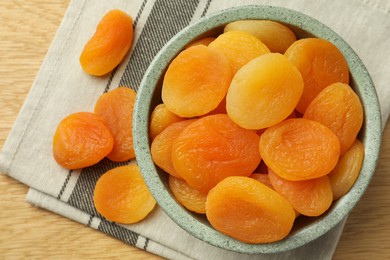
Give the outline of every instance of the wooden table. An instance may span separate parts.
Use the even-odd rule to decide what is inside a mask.
[[[24,201],[28,188],[7,176],[0,174],[0,259],[54,258],[97,258],[160,259],[155,256],[135,248],[99,232],[63,217],[35,207]],[[2,147],[31,86],[69,3],[69,0],[54,0],[50,1],[36,0],[23,1],[19,0],[1,0],[0,5],[0,148]],[[365,195],[352,212],[335,253],[334,259],[377,259],[390,258],[390,123],[388,123],[383,137],[382,152],[377,171]]]

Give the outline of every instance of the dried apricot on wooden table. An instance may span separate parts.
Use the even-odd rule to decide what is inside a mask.
[[[318,38],[304,38],[293,43],[284,54],[292,64],[296,66],[302,75],[305,84],[302,96],[297,106],[296,110],[302,114],[303,114],[310,103],[321,91],[323,89],[332,83],[339,82],[349,84],[349,70],[348,65],[343,55],[335,45],[326,40]]]
[[[113,149],[114,139],[109,129],[100,117],[93,113],[87,112],[77,112],[66,117],[61,121],[57,127],[53,140],[53,154],[56,161],[62,166],[69,169],[78,169],[96,164],[106,156]]]
[[[340,152],[342,156],[351,146],[356,138],[363,123],[363,108],[359,98],[357,95],[349,85],[342,83],[333,83],[321,91],[313,100],[307,108],[303,117],[309,119],[319,122],[331,129],[337,136],[340,142]]]
[[[329,173],[336,166],[340,153],[340,145],[337,136],[327,127],[315,121],[302,118],[296,118],[294,119],[288,119],[267,129],[261,136],[260,141],[260,153],[264,161],[269,168],[281,177],[288,180],[294,181],[311,179],[323,176]]]
[[[329,177],[333,193],[333,199],[337,200],[348,192],[354,184],[360,173],[364,157],[364,147],[362,143],[361,143],[357,138],[347,152],[342,155],[339,160],[335,168],[329,173]]]
[[[273,21],[269,20],[237,20],[239,21],[232,22],[226,25],[223,32],[234,31],[241,31],[249,33],[253,35],[263,42],[269,49],[272,52],[284,53],[291,44],[297,40],[295,35],[293,31],[286,26],[278,22]]]
[[[291,205],[286,199],[270,188],[258,181],[251,178],[238,176],[228,177],[216,185],[208,194],[206,204],[206,216],[212,226],[217,230],[227,235],[246,243],[268,243],[280,240],[288,235],[293,225],[295,218],[295,213]]]
[[[301,96],[304,87],[302,78],[299,72],[283,55],[275,53],[263,55],[254,59],[242,67],[233,78],[226,97],[226,107],[228,115],[235,123],[244,128],[249,129],[260,129],[268,127],[278,123],[289,116],[294,110]]]
[[[132,117],[136,94],[132,89],[125,87],[119,87],[100,96],[95,105],[94,112],[100,116],[112,133],[114,138],[114,145],[112,151],[107,156],[110,160],[119,162],[126,161],[135,157],[132,134]]]
[[[269,177],[273,187],[278,193],[284,197],[289,201],[296,211],[306,216],[318,216],[324,213],[331,206],[333,199],[332,189],[330,183],[328,176],[324,176],[312,179],[300,181],[290,181],[283,178],[279,176],[271,170],[269,172]]]
[[[93,200],[94,200],[95,209],[109,221],[127,224],[138,222],[146,217],[152,210],[155,206],[156,202],[149,191],[144,181],[140,171],[137,165],[132,164],[111,169],[101,176],[97,182],[95,187]]]
[[[178,116],[167,109],[165,104],[161,104],[157,105],[154,109],[150,117],[150,137],[152,140],[159,134],[168,126],[175,122],[177,122],[185,119],[183,118]]]
[[[111,10],[101,19],[94,34],[86,44],[80,56],[80,63],[84,71],[89,74],[97,76],[101,76],[106,74],[113,70],[122,60],[131,47],[133,38],[133,21],[131,17],[122,11],[118,10]]]
[[[270,52],[267,46],[254,36],[248,33],[239,31],[231,31],[219,35],[216,39],[209,44],[209,48],[215,50],[224,54],[229,60],[233,70],[233,74],[239,70],[240,68],[251,60],[261,55],[266,54]]]
[[[168,110],[181,117],[191,117],[203,115],[215,109],[225,96],[231,81],[232,75],[229,61],[224,55],[203,45],[197,45],[184,50],[171,62],[165,74],[162,89],[162,99]]]
[[[170,175],[169,178],[169,185],[170,189],[175,197],[179,202],[182,205],[189,210],[201,214],[205,214],[206,210],[205,207],[207,194],[202,193],[188,185],[186,181],[182,179],[176,178]]]
[[[203,117],[188,125],[179,135],[175,140],[172,147],[172,159],[174,167],[178,174],[191,186],[204,193],[206,193],[220,181],[226,177],[235,175],[248,176],[256,169],[261,160],[258,147],[259,141],[259,136],[252,131],[241,128],[232,122],[226,114],[217,114]]]
[[[190,120],[186,120],[177,122],[172,124],[165,129],[158,135],[155,138],[152,142],[151,147],[151,153],[154,163],[158,165],[162,169],[169,174],[177,178],[182,178],[179,173],[178,174],[173,165],[172,156],[172,147],[174,142],[184,128],[185,128],[190,124],[196,120],[191,118]]]

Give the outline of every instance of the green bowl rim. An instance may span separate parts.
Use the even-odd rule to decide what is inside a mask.
[[[205,17],[183,29],[170,40],[160,51],[151,63],[143,78],[138,91],[133,116],[133,137],[137,162],[147,185],[157,202],[169,217],[187,232],[198,238],[215,246],[237,252],[253,254],[260,253],[277,253],[293,249],[304,245],[323,235],[345,218],[363,195],[374,173],[380,150],[382,128],[380,109],[376,91],[368,72],[359,57],[347,43],[331,29],[312,17],[290,9],[272,6],[247,5],[249,6],[234,7],[217,12]],[[362,141],[365,146],[365,156],[361,172],[355,184],[349,192],[340,199],[333,203],[332,210],[304,228],[280,241],[266,244],[247,244],[222,234],[211,227],[197,220],[174,200],[164,186],[158,174],[151,157],[148,130],[150,107],[155,86],[160,78],[160,74],[177,54],[182,49],[193,39],[216,27],[224,25],[230,22],[243,19],[269,19],[295,26],[316,36],[327,40],[336,45],[345,56],[350,67],[350,72],[357,86],[355,90],[363,101],[365,129]]]

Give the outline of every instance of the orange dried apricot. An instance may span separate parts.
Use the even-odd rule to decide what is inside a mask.
[[[213,41],[208,45],[209,48],[217,51],[224,54],[229,60],[232,67],[233,74],[237,72],[241,67],[253,59],[264,54],[271,53],[267,46],[254,36],[248,33],[239,31],[230,31],[225,33],[221,34]]]
[[[110,160],[120,162],[126,161],[135,157],[132,134],[132,117],[136,94],[132,89],[125,87],[119,87],[100,96],[95,105],[94,112],[101,117],[112,133],[114,137],[114,146],[111,152],[107,156]]]
[[[299,72],[283,55],[275,53],[266,54],[254,59],[242,67],[233,78],[226,97],[226,107],[228,115],[235,123],[244,128],[251,129],[262,129],[273,125],[281,121],[290,115],[294,110],[301,96],[303,88],[303,81]]]
[[[283,178],[279,176],[271,170],[269,170],[269,177],[273,187],[276,191],[287,199],[292,205],[296,211],[303,215],[308,216],[318,216],[324,213],[331,205],[333,198],[332,190],[328,176],[324,176],[308,180],[298,181],[290,181]]]
[[[348,65],[343,55],[334,44],[326,40],[318,38],[305,38],[295,42],[289,47],[285,53],[285,55],[291,63],[295,65],[301,73],[305,84],[302,96],[296,108],[297,111],[303,114],[310,103],[322,89],[333,83],[338,82],[349,84],[349,70]]]
[[[262,183],[272,189],[273,189],[273,187],[270,181],[269,176],[267,173],[252,173],[249,177],[261,182]]]
[[[295,219],[295,213],[291,205],[286,199],[270,188],[258,181],[247,177],[234,176],[226,178],[216,185],[208,194],[206,204],[206,216],[212,226],[220,232],[246,243],[268,243],[280,240],[289,234]]]
[[[97,76],[104,75],[113,70],[122,60],[132,45],[133,35],[133,21],[131,17],[122,11],[118,10],[111,10],[101,19],[94,34],[86,44],[80,56],[80,63],[84,71],[89,74]]]
[[[202,193],[188,185],[188,184],[185,180],[173,177],[171,174],[169,177],[169,185],[170,189],[175,197],[179,203],[189,210],[201,214],[206,214],[206,209],[205,207],[207,194]]]
[[[346,194],[351,188],[355,182],[359,175],[364,157],[364,147],[362,143],[357,139],[356,139],[353,144],[345,154],[341,156],[335,168],[328,175],[332,189],[333,193],[333,199],[336,200]]]
[[[186,48],[193,47],[191,46],[201,45],[208,46],[211,42],[215,40],[215,37],[205,37],[207,38],[202,38],[191,43],[186,46]]]
[[[327,127],[315,121],[302,118],[297,118],[293,119],[288,119],[267,129],[261,136],[260,141],[260,153],[264,161],[269,168],[277,174],[285,179],[293,181],[312,179],[328,174],[336,165],[340,154],[340,145],[337,136]]]
[[[264,172],[266,172],[268,173],[254,173],[249,176],[249,177],[259,181],[266,185],[267,186],[272,189],[274,189],[269,176],[268,171],[268,168],[266,168]],[[299,212],[294,209],[295,215],[296,218],[301,215]]]
[[[226,177],[235,175],[248,176],[254,171],[261,160],[258,147],[259,137],[252,131],[241,128],[232,122],[226,114],[218,114],[203,117],[188,125],[179,135],[174,142],[172,148],[172,160],[175,169],[182,178],[191,186],[204,193],[206,193],[220,181]]]
[[[154,109],[150,117],[150,136],[152,140],[159,134],[168,126],[175,122],[177,122],[185,119],[181,117],[180,117],[175,114],[171,112],[166,108],[165,104],[161,104],[157,105]]]
[[[151,145],[151,155],[154,162],[156,164],[162,169],[166,172],[173,176],[178,178],[182,178],[179,173],[178,174],[173,165],[172,158],[172,147],[173,143],[183,129],[187,127],[190,124],[196,120],[192,119],[190,120],[186,120],[173,123],[163,130],[160,134],[156,136]]]
[[[226,25],[223,32],[234,31],[243,31],[249,33],[253,35],[263,42],[270,50],[272,52],[284,53],[291,44],[297,40],[295,35],[293,31],[286,26],[278,22],[273,21],[269,20],[241,20],[233,22]]]
[[[95,114],[88,112],[77,112],[66,117],[61,121],[57,127],[53,140],[53,154],[56,161],[62,166],[69,169],[78,169],[96,164],[112,151],[114,140],[112,134],[101,118]]]
[[[224,98],[218,105],[215,109],[206,114],[206,115],[221,114],[225,114],[227,113],[226,108],[226,95]]]
[[[156,202],[149,191],[143,179],[140,171],[137,165],[132,164],[115,168],[108,171],[100,177],[95,186],[93,199],[96,210],[109,221],[127,224],[138,222],[145,218],[152,210],[155,206]]]
[[[162,89],[162,99],[168,110],[181,117],[191,117],[203,115],[215,109],[225,96],[231,81],[232,75],[229,62],[224,55],[203,45],[197,45],[184,50],[171,62],[165,74]]]
[[[363,108],[358,96],[349,85],[342,83],[333,83],[321,91],[313,100],[307,108],[303,117],[312,120],[317,121],[326,126],[334,132],[340,141],[340,153],[343,154],[348,150],[355,140],[363,122]]]
[[[301,117],[294,109],[293,111],[289,116],[288,115],[286,119],[295,118]],[[256,132],[260,137],[261,135],[267,128],[261,128],[263,129],[256,130]]]
[[[262,160],[255,170],[254,172],[257,173],[255,172],[260,173],[264,173],[264,174],[268,173],[268,167],[264,162],[263,160]]]

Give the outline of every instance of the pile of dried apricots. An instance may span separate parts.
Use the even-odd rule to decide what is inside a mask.
[[[298,215],[319,216],[329,209],[333,201],[347,193],[358,177],[364,156],[364,147],[357,137],[363,122],[363,109],[358,96],[349,85],[349,71],[347,62],[337,47],[324,39],[314,38],[297,39],[293,31],[281,23],[267,20],[240,20],[226,25],[222,34],[201,39],[190,44],[173,59],[164,75],[161,97],[163,102],[155,107],[150,118],[151,155],[156,165],[169,174],[169,187],[179,203],[192,212],[204,214],[215,229],[238,240],[248,243],[267,243],[281,240],[289,234]],[[101,96],[95,106],[94,113],[80,112],[68,116],[58,125],[53,142],[53,154],[57,162],[65,168],[75,169],[91,166],[106,157],[114,161],[126,161],[134,157],[131,129],[135,93],[128,88],[120,87]],[[147,189],[137,166],[133,164],[111,169],[99,179],[94,192],[95,208],[108,220],[124,223],[134,223],[144,218],[153,208],[156,203]],[[95,34],[87,44],[80,58],[80,63],[86,72],[93,75],[105,75],[119,63],[130,47],[133,35],[132,20],[123,12],[116,10],[108,13],[101,21]],[[106,32],[111,25],[131,36],[126,37]]]
[[[79,169],[94,165],[106,157],[114,162],[125,162],[135,158],[132,133],[132,117],[136,94],[132,89],[122,86],[101,95],[95,104],[94,112],[77,112],[67,116],[58,124],[53,140],[53,154],[56,161],[66,169]],[[94,192],[94,204],[97,211],[108,220],[121,223],[135,223],[145,218],[152,210],[156,203],[148,189],[136,164],[130,164],[111,169],[100,177],[96,184]],[[132,45],[133,33],[133,19],[121,10],[111,10],[100,21],[94,34],[85,46],[80,56],[80,63],[83,70],[90,75],[97,76],[105,75],[114,69],[122,60]]]
[[[162,85],[162,103],[155,107],[150,120],[151,153],[154,162],[169,175],[169,186],[174,196],[180,204],[189,210],[206,216],[211,225],[220,232],[246,243],[267,243],[281,240],[289,234],[298,215],[319,216],[329,209],[333,201],[338,199],[350,189],[357,178],[363,161],[364,147],[357,137],[363,122],[363,109],[358,96],[349,85],[349,69],[345,58],[335,45],[326,40],[318,38],[307,38],[297,39],[293,31],[281,23],[267,20],[241,20],[225,25],[223,33],[216,36],[200,39],[190,44],[173,59],[166,70]]]

